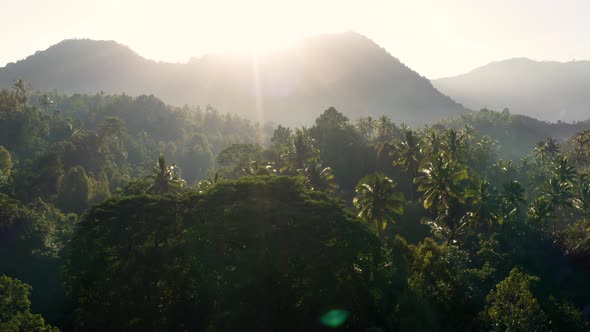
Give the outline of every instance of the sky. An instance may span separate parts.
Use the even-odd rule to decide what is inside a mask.
[[[117,41],[130,47],[142,56],[159,61],[185,62],[194,56],[235,50],[239,51],[274,48],[291,44],[304,37],[322,33],[334,33],[353,30],[369,37],[407,65],[422,75],[431,79],[461,74],[490,62],[516,57],[527,57],[537,60],[569,61],[590,59],[590,45],[587,41],[590,30],[590,0],[399,0],[375,1],[321,0],[247,0],[238,1],[216,0],[203,1],[159,0],[0,0],[3,15],[0,19],[0,66],[16,61],[67,38],[86,38]]]

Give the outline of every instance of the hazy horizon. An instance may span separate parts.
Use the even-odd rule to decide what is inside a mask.
[[[243,2],[227,1],[208,2],[196,1],[127,1],[123,3],[112,1],[90,1],[82,3],[63,0],[48,2],[25,0],[5,4],[6,13],[27,12],[28,19],[25,25],[17,15],[8,15],[0,24],[2,30],[11,31],[20,26],[25,26],[16,33],[8,34],[3,41],[3,51],[0,55],[0,66],[14,62],[66,39],[79,38],[114,40],[129,47],[145,58],[168,62],[186,62],[192,57],[224,51],[275,48],[312,35],[341,32],[351,30],[367,36],[410,67],[430,79],[458,75],[490,62],[517,57],[525,57],[537,60],[565,61],[590,59],[590,46],[580,43],[590,25],[584,16],[590,7],[590,3],[580,0],[570,1],[566,4],[546,0],[540,1],[527,0],[516,3],[505,0],[495,2],[458,0],[447,1],[443,4],[433,0],[405,2],[397,1],[370,1],[359,3],[292,1],[279,2],[264,0]]]

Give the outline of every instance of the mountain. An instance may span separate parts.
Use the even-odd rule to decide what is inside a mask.
[[[439,79],[433,81],[433,85],[442,92],[450,96],[467,107],[474,109],[488,108],[500,110],[506,107],[510,109],[512,113],[522,114],[548,121],[581,121],[589,118],[590,102],[590,95],[587,90],[590,85],[590,61],[580,61],[562,62],[536,61],[524,58],[517,58],[509,60],[494,62],[459,76]]]
[[[0,86],[7,87],[18,77],[24,78],[35,90],[57,90],[64,93],[126,93],[131,95],[154,94],[171,104],[211,105],[225,112],[236,113],[252,119],[293,124],[309,124],[323,110],[333,106],[352,118],[369,115],[376,116],[387,115],[395,121],[416,125],[467,112],[465,108],[433,88],[430,81],[416,73],[371,40],[354,32],[320,35],[305,39],[287,48],[255,55],[242,53],[211,54],[180,64],[157,62],[143,58],[127,47],[112,41],[67,40],[0,69]]]

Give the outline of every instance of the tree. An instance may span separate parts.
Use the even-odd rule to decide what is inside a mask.
[[[127,133],[126,126],[124,121],[117,117],[109,116],[104,119],[99,125],[98,131],[101,139],[104,140],[111,138],[118,140],[123,139]]]
[[[426,135],[426,150],[427,148],[426,154],[432,157],[432,158],[436,158],[440,154],[441,142],[440,136],[437,130],[432,129],[431,128]]]
[[[396,125],[387,117],[383,115],[375,122],[376,139],[374,139],[378,142],[389,142],[393,137],[397,130]]]
[[[0,185],[4,182],[9,178],[11,174],[11,170],[13,166],[12,159],[10,154],[7,149],[0,145]]]
[[[471,192],[468,198],[471,209],[471,221],[477,223],[489,230],[499,218],[499,212],[500,204],[498,194],[496,189],[490,185],[490,183],[486,181],[480,181],[477,189]]]
[[[159,155],[158,162],[153,168],[153,174],[148,177],[154,182],[148,191],[151,194],[168,194],[166,193],[176,194],[180,193],[186,184],[180,175],[180,170],[175,165],[167,166],[164,155]]]
[[[525,191],[522,185],[518,181],[514,180],[503,185],[503,190],[501,194],[501,202],[502,217],[500,221],[503,222],[508,220],[512,220],[518,216],[521,211],[521,205],[526,204]]]
[[[410,130],[405,132],[405,138],[395,145],[393,152],[394,159],[394,166],[400,166],[409,174],[411,183],[410,200],[413,200],[415,190],[414,187],[414,179],[416,178],[421,159],[421,144],[412,131]]]
[[[577,165],[584,165],[588,163],[590,155],[589,153],[590,137],[590,129],[586,129],[576,134],[571,140],[573,146],[571,150],[569,155],[573,162]]]
[[[583,218],[587,220],[590,218],[590,181],[584,176],[580,176],[572,202],[574,207],[579,211]]]
[[[458,131],[454,129],[449,129],[445,134],[443,143],[446,150],[449,156],[450,160],[458,162],[463,162],[465,158],[466,149],[466,145],[465,138],[462,132]]]
[[[544,307],[549,320],[549,326],[551,331],[578,332],[588,331],[590,329],[590,325],[580,310],[573,305],[564,301],[560,301],[551,295]]]
[[[535,223],[543,225],[552,215],[552,208],[549,204],[546,199],[535,198],[531,203],[529,207],[528,214],[529,219]]]
[[[363,139],[367,142],[371,142],[375,139],[375,135],[377,127],[377,122],[370,116],[365,117],[361,117],[358,119],[355,127]]]
[[[13,225],[24,219],[25,212],[21,208],[18,201],[13,199],[8,196],[4,194],[0,194],[0,236],[13,227]]]
[[[548,205],[551,211],[553,226],[553,233],[557,232],[556,231],[556,224],[559,217],[558,213],[562,207],[573,208],[572,200],[573,198],[570,185],[568,183],[560,181],[560,179],[556,177],[553,177],[542,187],[540,195],[540,199],[544,200]]]
[[[13,83],[13,88],[14,94],[19,103],[21,108],[23,107],[26,102],[27,98],[27,93],[28,85],[23,79],[19,77]]]
[[[110,162],[108,150],[103,147],[103,141],[96,132],[84,130],[76,130],[68,140],[58,144],[55,148],[60,155],[65,169],[69,169],[78,166],[82,166],[88,172],[97,173],[104,169]]]
[[[570,165],[569,161],[566,157],[560,156],[556,156],[554,161],[554,165],[552,171],[559,181],[570,184],[574,184],[577,173],[574,166]]]
[[[549,137],[545,142],[545,147],[547,152],[550,156],[554,156],[558,154],[560,151],[560,145],[553,137]]]
[[[531,282],[538,280],[538,278],[532,277],[514,268],[506,279],[497,285],[495,289],[490,292],[486,298],[486,306],[482,314],[483,320],[487,327],[492,331],[543,331],[547,330],[547,319],[537,300],[531,292],[530,287]]]
[[[183,171],[182,176],[188,183],[193,183],[197,180],[203,179],[214,166],[214,157],[208,140],[206,136],[199,134],[195,134],[186,138],[182,145],[179,148],[176,153],[175,158]]]
[[[311,158],[305,168],[311,163],[322,164],[330,167],[335,176],[335,180],[343,190],[352,191],[360,178],[373,171],[371,158],[372,154],[360,135],[349,122],[347,117],[333,108],[329,108],[320,115],[316,121],[315,125],[309,130],[309,135],[313,139],[314,145],[318,151],[319,158]]]
[[[262,149],[259,145],[251,144],[232,144],[232,145],[222,150],[216,158],[216,166],[220,169],[220,173],[225,177],[231,179],[236,179],[243,175],[243,169],[249,167],[252,161],[257,161],[262,159]]]
[[[72,244],[66,274],[75,309],[73,326],[83,330],[91,325],[93,329],[139,331],[151,330],[228,331],[242,329],[260,331],[312,331],[321,329],[319,317],[335,308],[344,308],[352,314],[341,328],[348,331],[367,330],[370,318],[368,304],[372,295],[369,286],[369,258],[379,254],[379,240],[337,201],[320,192],[307,190],[298,177],[256,176],[221,182],[202,194],[188,192],[177,196],[136,196],[113,199],[91,208],[80,222]]]
[[[327,193],[333,193],[337,190],[338,186],[335,182],[335,177],[330,167],[325,167],[320,163],[316,161],[311,161],[305,169],[300,170],[300,174],[306,177],[310,184],[312,189],[326,192]]]
[[[293,134],[289,143],[285,148],[281,156],[281,160],[283,161],[283,167],[282,172],[286,172],[290,174],[297,174],[298,170],[304,169],[310,160],[318,158],[319,153],[313,141],[309,136],[306,129],[297,129],[294,134]]]
[[[13,332],[59,332],[59,330],[47,324],[41,315],[31,313],[30,309],[31,303],[29,299],[31,288],[30,286],[18,280],[10,278],[4,275],[0,275],[0,331]]]
[[[427,163],[425,167],[421,170],[422,175],[415,180],[419,184],[418,191],[422,192],[422,201],[425,209],[433,209],[439,213],[444,214],[447,209],[451,206],[453,200],[463,201],[466,197],[463,197],[463,181],[468,178],[468,174],[467,169],[459,165],[452,161],[448,161],[442,156],[438,156],[434,161]]]
[[[276,144],[281,146],[284,145],[288,144],[292,133],[292,129],[278,125],[274,132],[274,133],[271,139],[271,143]]]
[[[45,114],[47,114],[49,109],[54,103],[52,99],[46,94],[44,94],[40,96],[38,101],[39,105]]]
[[[88,207],[93,194],[93,190],[91,182],[84,169],[82,166],[76,166],[68,171],[64,177],[63,183],[60,190],[59,199],[59,206],[65,211],[77,213],[81,213]]]
[[[430,162],[421,170],[422,175],[415,180],[419,184],[418,191],[423,193],[421,199],[424,208],[431,211],[432,218],[424,220],[431,226],[434,233],[439,234],[445,237],[447,242],[454,242],[466,229],[469,220],[469,216],[464,209],[463,206],[468,196],[467,195],[465,182],[468,178],[468,173],[465,167],[453,161],[449,161],[445,160],[445,154],[440,154],[434,161]]]
[[[15,95],[8,90],[4,89],[0,89],[0,114],[6,115],[10,113],[16,112],[20,107],[19,103]]]
[[[414,248],[413,256],[410,266],[409,285],[414,292],[415,302],[422,301],[427,302],[428,310],[433,310],[430,315],[426,312],[420,314],[422,320],[435,319],[434,326],[425,330],[456,331],[464,331],[475,330],[471,321],[478,311],[477,306],[474,300],[476,291],[474,281],[481,282],[482,277],[474,278],[477,272],[469,268],[469,256],[467,252],[462,250],[457,246],[447,243],[439,244],[431,238],[426,238]],[[415,330],[413,327],[407,330]],[[415,325],[420,324],[414,321]]]
[[[535,157],[543,161],[545,161],[547,157],[547,153],[545,143],[544,141],[540,141],[538,142],[537,142],[534,148],[534,153]]]
[[[119,117],[106,117],[99,125],[98,133],[101,141],[101,148],[106,149],[109,154],[110,159],[120,163],[124,161],[128,155],[124,143],[127,136],[127,131],[125,123]]]
[[[543,162],[547,161],[547,159],[552,158],[558,154],[560,149],[559,145],[555,139],[549,136],[545,141],[541,141],[536,144],[534,148],[534,152],[535,156]]]
[[[376,232],[380,238],[384,238],[384,231],[389,223],[395,223],[394,215],[402,215],[404,210],[404,198],[402,193],[395,191],[396,184],[393,180],[382,174],[378,173],[367,176],[360,180],[356,188],[353,203],[358,212],[359,217],[369,223]]]

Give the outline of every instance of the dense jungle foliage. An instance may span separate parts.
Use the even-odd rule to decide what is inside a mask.
[[[410,128],[386,117],[351,120],[332,107],[322,112],[311,127],[291,128],[252,123],[239,117],[220,113],[212,107],[170,107],[152,96],[30,94],[24,81],[17,80],[12,90],[0,90],[0,331],[319,331],[332,329],[354,331],[587,331],[590,302],[590,134],[584,123],[550,125],[531,119],[485,110],[421,128]],[[562,133],[577,130],[573,136],[550,137],[556,127]]]

